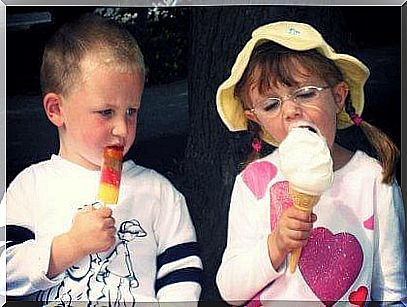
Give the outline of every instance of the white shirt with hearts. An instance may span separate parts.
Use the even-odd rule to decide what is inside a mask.
[[[288,267],[288,257],[278,271],[274,270],[268,254],[267,243],[268,235],[275,226],[279,216],[284,209],[293,204],[288,191],[288,183],[279,170],[279,157],[277,149],[270,155],[249,164],[242,173],[237,176],[230,203],[227,244],[216,279],[222,297],[233,304],[248,302],[248,306],[265,306],[274,301],[308,301],[315,305],[360,305],[366,301],[398,301],[407,296],[406,263],[403,236],[405,229],[404,210],[401,192],[397,183],[386,185],[381,182],[381,167],[378,162],[361,151],[357,151],[345,166],[334,172],[334,179],[332,187],[323,193],[313,212],[318,216],[307,244],[303,249],[297,269],[292,274]]]

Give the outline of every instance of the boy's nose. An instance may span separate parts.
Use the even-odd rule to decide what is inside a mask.
[[[284,119],[290,119],[297,118],[301,116],[302,112],[301,106],[299,106],[296,102],[291,99],[286,99],[282,104],[281,109]]]
[[[128,127],[126,118],[117,118],[114,123],[113,130],[112,128],[112,133],[113,135],[125,138],[127,135],[128,131]]]

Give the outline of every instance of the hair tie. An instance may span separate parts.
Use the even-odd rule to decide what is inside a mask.
[[[260,153],[262,146],[262,142],[258,138],[254,138],[251,145],[252,147],[256,153]]]
[[[355,113],[350,116],[350,117],[352,121],[355,125],[359,127],[361,124],[363,120],[362,119],[358,114]]]

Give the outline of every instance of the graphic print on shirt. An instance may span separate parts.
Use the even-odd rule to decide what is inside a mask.
[[[271,231],[277,227],[277,222],[284,210],[285,210],[293,205],[293,201],[289,193],[289,185],[288,181],[280,181],[273,184],[270,189],[270,215]]]
[[[103,259],[99,254],[90,255],[82,260],[77,264],[68,269],[66,276],[60,284],[45,291],[40,291],[37,296],[37,300],[47,303],[54,302],[53,306],[71,306],[78,301],[89,301],[88,306],[92,306],[93,303],[97,304],[97,300],[108,301],[114,306],[124,303],[134,303],[135,299],[132,291],[140,286],[135,269],[134,260],[131,256],[129,248],[129,243],[137,238],[148,236],[147,234],[136,219],[126,221],[122,222],[117,233],[119,241],[114,249],[108,256]]]
[[[102,263],[96,277],[96,281],[103,283],[104,285],[102,290],[103,296],[113,303],[128,302],[134,302],[135,300],[131,290],[139,287],[139,282],[135,273],[131,255],[128,247],[128,243],[139,237],[145,237],[147,234],[140,225],[138,221],[134,219],[123,222],[120,227],[118,232],[118,236],[120,240],[113,251]]]
[[[66,276],[60,284],[56,286],[43,291],[38,292],[36,300],[41,301],[45,303],[53,302],[56,304],[53,306],[71,306],[72,302],[83,300],[87,300],[86,293],[81,293],[77,295],[72,294],[72,289],[78,288],[82,289],[86,289],[89,280],[96,271],[98,261],[97,260],[95,255],[89,255],[83,259],[75,265],[66,270]]]
[[[349,296],[349,300],[350,304],[356,305],[359,306],[364,306],[366,302],[366,300],[368,296],[368,288],[365,286],[361,286],[356,290],[351,292]]]
[[[327,306],[331,306],[342,298],[345,293],[350,289],[357,278],[361,270],[363,262],[363,251],[360,243],[354,235],[344,232],[334,234],[326,228],[322,227],[316,227],[311,232],[307,244],[302,251],[298,266],[306,282],[318,298]]]
[[[317,297],[327,306],[331,306],[340,299],[349,290],[359,274],[363,263],[363,251],[360,243],[354,235],[345,232],[334,234],[328,229],[324,227],[316,227],[311,232],[307,245],[303,248],[298,266],[305,281]],[[270,217],[271,229],[274,229],[283,211],[292,205],[292,201],[288,187],[289,183],[286,180],[272,185],[270,189]]]
[[[259,162],[254,162],[248,165],[243,172],[242,177],[243,181],[246,185],[251,191],[256,199],[260,199],[264,197],[266,193],[268,183],[276,176],[277,172],[277,167],[273,164],[269,162],[265,161],[261,161]]]

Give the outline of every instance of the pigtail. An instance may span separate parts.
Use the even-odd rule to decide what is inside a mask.
[[[263,142],[260,136],[261,131],[261,127],[256,123],[252,121],[248,120],[248,131],[253,135],[251,139],[251,151],[248,156],[246,160],[242,164],[242,169],[243,169],[252,162],[262,157]]]
[[[387,184],[391,184],[394,179],[395,167],[400,155],[400,151],[391,139],[382,131],[364,120],[356,113],[354,108],[349,98],[347,100],[345,109],[355,125],[360,127],[370,143],[375,150],[377,154],[383,169],[382,173],[383,177],[382,182]]]

